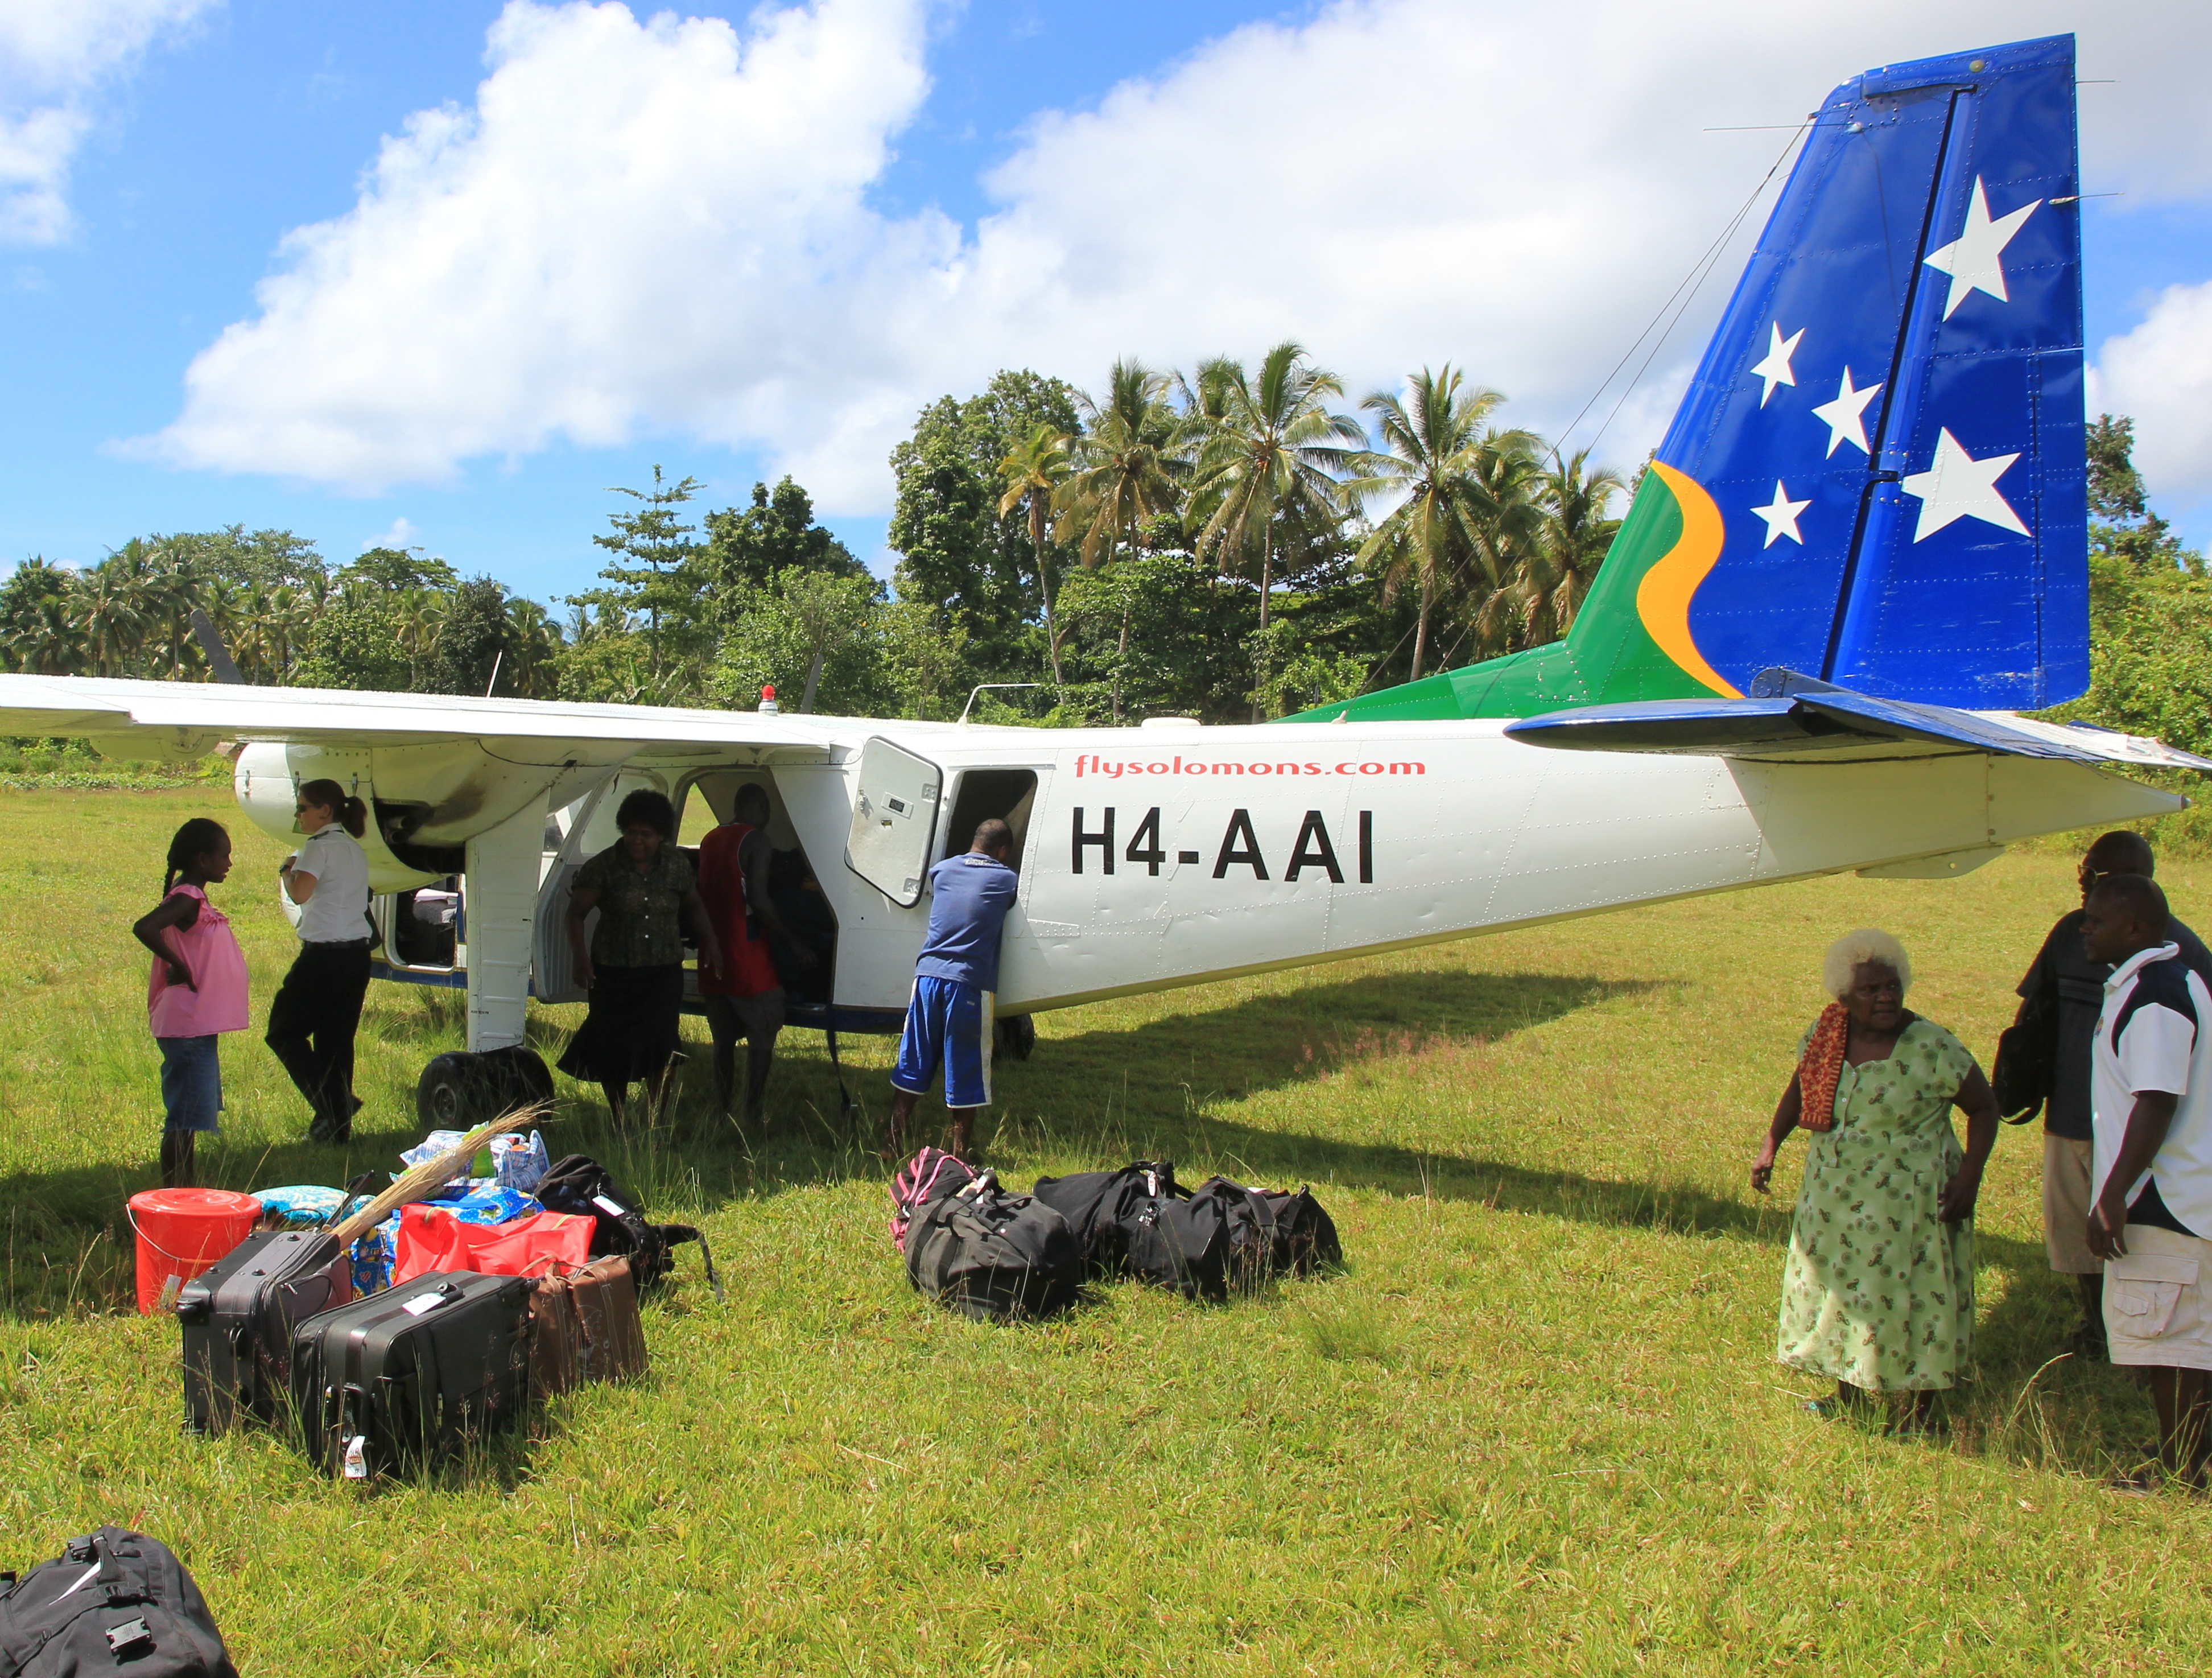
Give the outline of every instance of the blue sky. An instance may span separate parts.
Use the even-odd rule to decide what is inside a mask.
[[[0,251],[0,557],[91,562],[132,534],[239,523],[293,527],[339,560],[390,531],[544,599],[588,578],[612,484],[643,482],[654,461],[706,480],[709,505],[743,500],[755,477],[794,470],[858,551],[878,556],[889,491],[882,458],[921,402],[1024,362],[1085,383],[1125,348],[1164,365],[1215,347],[1254,353],[1287,331],[1342,368],[1354,394],[1419,362],[1450,358],[1509,391],[1528,423],[1561,424],[1765,166],[1776,136],[1704,133],[1708,126],[1792,119],[1865,64],[2052,27],[2038,5],[1960,6],[1941,27],[1886,4],[1777,30],[1767,9],[1715,0],[1695,8],[1711,40],[1680,68],[1571,68],[1583,43],[1610,33],[1632,60],[1644,26],[1625,0],[1564,8],[1553,33],[1479,0],[1285,8],[1212,0],[1044,5],[1024,0],[823,0],[768,46],[750,9],[691,6],[726,32],[617,12],[524,8],[487,54],[502,8],[477,0],[71,0],[112,14],[108,40],[9,55],[0,19],[0,119],[64,109],[79,133],[48,196],[68,226],[17,227]],[[2142,6],[2083,35],[2083,75],[2123,80],[2082,88],[2086,188],[2122,192],[2084,207],[2090,346],[2135,333],[2111,358],[2104,395],[2140,410],[2154,488],[2194,538],[2212,534],[2212,433],[2197,434],[2192,368],[2212,378],[2212,165],[2172,58],[2201,58],[2207,27],[2192,9]],[[1728,266],[1606,443],[1632,457],[1655,436],[1734,271]],[[598,146],[575,137],[606,114],[768,110],[710,158],[689,155],[698,118]],[[702,243],[684,187],[695,178],[750,210]],[[458,223],[496,226],[495,250],[441,274]],[[601,108],[573,78],[599,63],[636,98]],[[567,190],[585,211],[566,225],[526,201]],[[445,108],[456,122],[427,138],[410,118]],[[237,354],[188,374],[229,327]],[[256,287],[289,274],[294,289],[272,309]],[[284,241],[322,225],[316,256]],[[924,307],[957,284],[957,310]]]

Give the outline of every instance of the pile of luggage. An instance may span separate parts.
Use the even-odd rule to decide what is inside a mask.
[[[893,1179],[891,1233],[915,1289],[971,1317],[1000,1322],[1049,1317],[1076,1302],[1086,1283],[1128,1276],[1193,1299],[1218,1301],[1256,1290],[1278,1276],[1302,1276],[1343,1262],[1334,1221],[1309,1190],[1259,1190],[1216,1175],[1193,1190],[1176,1183],[1170,1161],[1139,1161],[1117,1169],[1040,1179],[1027,1195],[1007,1193],[989,1170],[975,1171],[951,1155],[925,1147]]]
[[[464,1222],[433,1204],[391,1205],[398,1186],[349,1218],[307,1209],[325,1227],[265,1227],[179,1289],[174,1309],[182,1324],[186,1426],[215,1434],[249,1420],[282,1428],[326,1472],[357,1480],[451,1456],[471,1440],[520,1423],[533,1400],[589,1381],[632,1378],[648,1367],[638,1298],[669,1274],[674,1244],[699,1239],[709,1281],[721,1292],[702,1238],[690,1226],[651,1224],[598,1161],[574,1154],[545,1168],[528,1196],[538,1210],[501,1225]],[[362,1291],[356,1244],[391,1215],[399,1219],[393,1286]],[[459,1146],[437,1159],[465,1172],[475,1149]]]

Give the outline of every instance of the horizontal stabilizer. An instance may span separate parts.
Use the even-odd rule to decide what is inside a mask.
[[[2212,772],[2212,761],[2151,740],[2082,724],[2055,723],[1869,696],[1779,671],[1762,674],[1747,697],[1653,701],[1582,708],[1510,722],[1504,732],[1526,744],[1557,749],[1717,756],[1776,762],[1829,763],[1910,757],[1977,754]]]

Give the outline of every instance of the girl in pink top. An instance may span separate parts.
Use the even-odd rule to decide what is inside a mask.
[[[162,903],[133,925],[133,933],[155,956],[149,988],[149,1024],[163,1055],[161,1085],[167,1116],[161,1152],[163,1185],[173,1188],[191,1183],[196,1134],[217,1131],[222,1103],[217,1034],[245,1029],[250,1022],[246,962],[227,917],[207,900],[204,887],[226,879],[231,865],[231,842],[222,826],[204,817],[185,823],[170,842]]]

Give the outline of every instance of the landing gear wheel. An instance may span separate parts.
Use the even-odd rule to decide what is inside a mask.
[[[1036,1032],[1030,1015],[1023,1014],[998,1017],[994,1021],[995,1051],[998,1056],[1024,1062],[1030,1059],[1036,1042]]]
[[[465,1130],[515,1109],[550,1101],[555,1093],[551,1073],[536,1051],[520,1045],[481,1053],[453,1052],[437,1056],[423,1069],[416,1091],[418,1117],[427,1128]]]

